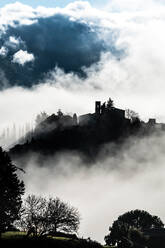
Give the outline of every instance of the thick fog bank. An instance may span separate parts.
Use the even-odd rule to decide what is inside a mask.
[[[23,176],[26,186],[26,194],[35,194],[45,196],[58,196],[62,199],[70,203],[79,209],[82,218],[79,235],[92,238],[102,242],[104,237],[108,232],[108,227],[120,214],[133,209],[143,209],[148,211],[152,214],[157,215],[165,222],[165,217],[164,206],[165,202],[164,198],[165,182],[164,178],[165,168],[165,137],[163,133],[161,136],[154,136],[142,139],[130,140],[118,151],[116,156],[112,157],[107,155],[104,159],[100,159],[97,163],[88,166],[84,164],[79,156],[75,154],[59,154],[58,156],[45,159],[44,166],[41,167],[36,161],[38,160],[37,156],[28,156],[26,165],[24,164],[26,172]],[[111,149],[111,145],[103,147],[103,154],[105,150]]]

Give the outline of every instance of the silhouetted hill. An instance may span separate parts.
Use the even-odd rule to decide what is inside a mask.
[[[142,135],[146,134],[150,131],[155,129],[156,125],[155,120],[151,119],[149,123],[145,124],[146,123],[140,121],[138,117],[130,118],[125,118],[125,111],[121,109],[116,108],[113,106],[113,102],[110,98],[108,102],[101,105],[101,102],[95,102],[95,113],[83,115],[78,118],[75,113],[72,117],[68,115],[64,115],[60,110],[57,115],[53,114],[42,121],[37,125],[33,133],[28,134],[26,138],[26,142],[23,144],[18,144],[10,150],[10,156],[15,157],[30,153],[37,153],[43,155],[51,155],[63,151],[75,151],[85,155],[85,157],[91,160],[96,159],[100,149],[104,144],[112,142],[118,144],[125,140],[128,136],[133,135]]]

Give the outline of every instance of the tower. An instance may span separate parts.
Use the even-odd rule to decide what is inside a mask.
[[[77,115],[75,113],[73,116],[73,125],[75,125],[76,126],[78,122],[77,117]]]
[[[100,115],[101,111],[101,101],[96,101],[95,104],[95,114]]]

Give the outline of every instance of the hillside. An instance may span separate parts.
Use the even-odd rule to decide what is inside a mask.
[[[30,153],[37,153],[43,155],[51,155],[63,151],[75,151],[80,153],[87,158],[92,160],[96,158],[96,154],[98,154],[103,145],[112,142],[116,144],[120,144],[128,137],[132,135],[145,135],[156,130],[157,124],[152,118],[148,123],[141,122],[138,117],[132,117],[126,118],[125,110],[120,109],[113,107],[113,102],[110,98],[107,103],[95,102],[95,112],[83,115],[78,117],[75,113],[73,116],[64,115],[60,110],[57,115],[53,114],[42,121],[38,124],[33,132],[26,135],[24,143],[19,144],[19,143],[10,149],[10,154],[13,158]],[[163,130],[160,126],[158,130]]]
[[[47,237],[41,237],[35,238],[33,237],[27,238],[25,234],[17,232],[10,232],[3,235],[2,234],[2,238],[0,241],[1,247],[14,247],[21,248],[25,246],[26,244],[26,247],[37,248],[47,248],[47,247],[51,248],[55,247],[62,248],[102,248],[102,245],[97,242],[93,241],[89,239],[72,239],[60,237],[51,237],[45,238]]]

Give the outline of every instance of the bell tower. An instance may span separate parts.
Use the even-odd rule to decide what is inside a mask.
[[[96,101],[95,104],[95,114],[100,115],[101,113],[101,101]]]

